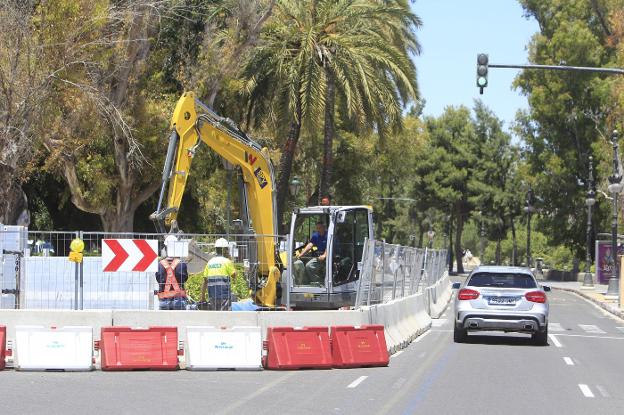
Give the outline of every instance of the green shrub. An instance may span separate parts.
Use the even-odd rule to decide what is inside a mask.
[[[236,276],[232,285],[232,290],[233,292],[239,300],[250,298],[251,295],[248,283],[244,276],[244,271],[242,265],[235,264],[236,272]],[[198,272],[200,273],[191,274],[187,280],[185,286],[185,290],[187,291],[187,295],[194,301],[200,301],[201,289],[204,279],[203,272]]]

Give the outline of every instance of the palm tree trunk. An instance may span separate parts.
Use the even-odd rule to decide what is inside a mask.
[[[500,236],[497,240],[496,245],[496,252],[495,257],[496,265],[500,265],[501,263],[501,241]]]
[[[319,199],[330,196],[329,191],[333,166],[333,145],[334,131],[335,87],[335,80],[332,71],[326,66],[324,69],[327,81],[325,109],[324,142],[324,151],[320,184]]]
[[[284,146],[284,150],[280,158],[278,178],[276,186],[277,190],[276,206],[277,212],[278,228],[282,234],[286,232],[284,225],[284,219],[283,215],[285,211],[285,205],[289,188],[289,183],[297,144],[300,136],[301,126],[302,109],[300,100],[297,101],[295,110],[296,114],[290,125],[288,137]]]

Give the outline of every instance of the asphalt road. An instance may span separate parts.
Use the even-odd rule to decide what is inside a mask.
[[[150,372],[32,373],[8,371],[0,372],[0,414],[128,414],[145,413],[264,414],[529,414],[624,414],[624,321],[614,319],[601,310],[570,293],[555,291],[550,294],[551,309],[549,346],[533,346],[525,335],[471,334],[467,344],[453,344],[450,311],[434,323],[434,327],[403,351],[393,356],[389,367],[341,370],[238,372]]]

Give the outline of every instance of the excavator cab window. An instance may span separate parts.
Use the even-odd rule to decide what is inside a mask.
[[[294,259],[293,266],[295,285],[300,286],[310,286],[321,287],[325,286],[325,261],[319,259],[318,257],[325,252],[327,243],[321,243],[327,240],[327,232],[329,225],[329,215],[320,213],[318,214],[301,214],[297,216],[294,229],[294,238],[295,242],[293,255]],[[305,254],[301,255],[306,246],[312,242],[314,247]],[[320,228],[324,228],[325,233],[324,238],[318,235]],[[321,245],[316,246],[315,241]]]
[[[368,212],[362,208],[357,210],[343,211],[339,212],[334,230],[333,253],[333,285],[340,285],[355,280],[358,276],[357,263],[361,261],[362,257],[364,242],[369,235]]]

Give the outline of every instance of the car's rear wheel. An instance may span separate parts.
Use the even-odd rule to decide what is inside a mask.
[[[532,338],[533,344],[543,346],[548,345],[548,327],[546,326],[543,331],[538,331],[534,333],[533,332]]]
[[[462,343],[466,341],[467,337],[467,329],[463,328],[460,328],[456,326],[454,328],[454,342],[457,343]]]

